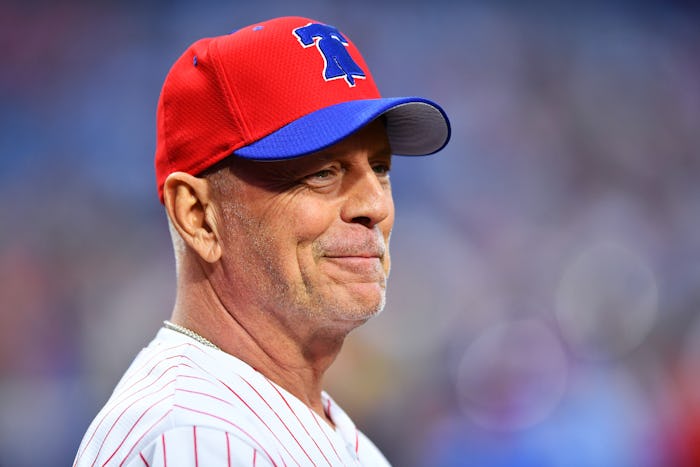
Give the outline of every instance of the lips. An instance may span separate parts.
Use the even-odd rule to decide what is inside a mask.
[[[386,272],[384,268],[384,262],[387,251],[385,240],[379,231],[371,232],[355,232],[350,232],[345,236],[326,237],[318,242],[316,251],[319,259],[333,270],[332,274],[342,281],[355,282],[383,282],[386,278]]]
[[[358,241],[353,241],[343,240],[334,242],[331,244],[321,244],[320,256],[328,258],[363,258],[367,259],[372,258],[382,259],[386,252],[386,248],[385,243],[382,237],[376,238],[371,237]]]
[[[356,252],[342,253],[324,254],[323,256],[327,258],[336,258],[341,259],[348,258],[369,259],[374,258],[382,260],[383,256],[383,252],[376,251],[378,252]]]
[[[322,258],[328,263],[332,264],[341,271],[349,274],[362,276],[367,280],[376,280],[384,278],[383,258],[384,252],[377,248],[371,251],[353,249],[353,251],[335,251],[323,255]]]
[[[385,280],[385,273],[381,259],[377,256],[326,256],[324,259],[326,263],[332,265],[343,278],[349,281],[354,281],[359,278],[362,281],[373,282]]]
[[[357,274],[375,277],[380,272],[383,278],[384,272],[382,262],[385,253],[380,244],[373,242],[373,248],[367,249],[365,244],[362,248],[348,246],[339,250],[337,248],[331,253],[327,253],[323,255],[324,259],[334,264],[345,271]]]

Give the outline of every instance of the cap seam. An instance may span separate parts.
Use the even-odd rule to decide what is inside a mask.
[[[171,120],[170,116],[170,112],[167,111],[167,107],[169,107],[169,100],[166,95],[163,98],[162,112],[163,114],[163,123],[165,128],[164,135],[164,139],[163,146],[166,156],[167,164],[167,173],[171,173],[173,165],[172,157],[170,149],[170,142],[171,138],[170,134],[172,130],[169,121]]]
[[[238,126],[244,130],[243,143],[249,141],[251,137],[251,132],[244,118],[239,105],[238,104],[238,96],[234,88],[232,87],[227,75],[221,72],[222,66],[220,59],[220,51],[218,43],[216,41],[212,41],[211,46],[216,48],[216,54],[212,57],[215,62],[215,72],[219,80],[225,84],[222,88],[227,100],[232,116],[238,124]],[[236,145],[235,143],[231,142],[232,146]]]

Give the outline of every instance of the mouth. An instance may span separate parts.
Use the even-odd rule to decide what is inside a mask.
[[[339,258],[337,259],[351,258],[370,259],[375,258],[381,260],[383,256],[383,252],[341,252],[343,253],[327,254],[323,255],[327,258],[334,259]]]
[[[374,259],[383,260],[386,250],[382,243],[376,243],[378,244],[366,245],[360,245],[355,247],[349,246],[339,245],[322,253],[323,257],[331,259]]]
[[[388,250],[385,239],[378,233],[374,235],[367,235],[365,231],[360,234],[350,232],[345,235],[325,239],[318,243],[316,253],[329,274],[339,282],[374,283],[385,283],[388,273]]]
[[[325,256],[324,260],[342,273],[343,277],[348,280],[355,280],[359,278],[364,282],[371,282],[382,281],[386,278],[381,257],[376,254],[354,254],[352,255],[343,255]]]

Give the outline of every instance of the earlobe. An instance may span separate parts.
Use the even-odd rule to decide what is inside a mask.
[[[216,226],[216,215],[209,194],[208,181],[182,172],[174,172],[168,176],[164,184],[164,205],[171,222],[187,246],[195,252],[204,260],[210,263],[218,261],[221,256],[221,247]]]

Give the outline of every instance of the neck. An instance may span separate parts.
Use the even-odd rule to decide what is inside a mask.
[[[184,291],[179,287],[178,296],[171,320],[174,323],[188,328],[211,342],[222,350],[240,359],[299,399],[331,424],[324,410],[321,395],[324,373],[335,359],[349,330],[330,328],[302,335],[294,333],[289,325],[271,317],[276,315],[238,306],[226,307],[209,286],[202,289],[202,284],[210,284],[204,281],[193,287],[191,283]],[[294,328],[301,329],[314,329],[314,325],[301,323]]]

